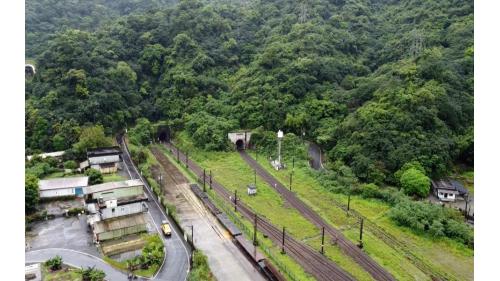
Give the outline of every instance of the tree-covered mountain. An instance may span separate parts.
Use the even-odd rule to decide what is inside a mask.
[[[37,76],[26,81],[26,151],[69,149],[77,136],[78,127],[90,123],[101,123],[110,133],[120,130],[141,117],[154,121],[165,120],[177,128],[183,127],[197,137],[200,145],[208,149],[225,149],[225,132],[238,128],[282,129],[318,142],[327,150],[329,159],[347,164],[362,181],[381,183],[394,181],[393,173],[412,160],[420,162],[430,176],[445,174],[453,162],[460,161],[473,164],[473,2],[454,0],[425,1],[407,0],[293,0],[200,1],[189,0],[170,7],[117,17],[93,29],[76,25],[55,34],[50,33],[60,28],[39,30],[47,41],[36,45]],[[49,16],[46,8],[33,13],[27,9],[27,25]],[[54,19],[50,20],[56,26],[64,19]],[[116,9],[117,16],[124,10]]]

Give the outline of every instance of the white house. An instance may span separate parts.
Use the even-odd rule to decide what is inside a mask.
[[[83,188],[88,186],[88,179],[90,179],[86,176],[84,177],[71,177],[48,179],[39,181],[39,186],[40,198],[51,198],[67,196],[83,196]]]
[[[438,180],[440,181],[432,181],[432,185],[434,193],[438,198],[440,201],[453,202],[456,200],[457,195],[461,194],[460,193],[454,185],[453,185],[448,181],[442,180]]]
[[[118,164],[121,160],[120,158],[121,152],[120,148],[115,146],[116,147],[105,147],[92,149],[87,151],[88,165],[85,166],[98,170],[102,173],[112,173],[116,172],[118,168]],[[84,168],[85,164],[83,162],[81,165],[81,169]]]

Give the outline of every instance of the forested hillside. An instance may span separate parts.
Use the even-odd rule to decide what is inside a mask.
[[[175,127],[187,129],[204,149],[227,149],[225,133],[231,129],[261,127],[272,132],[281,129],[317,142],[325,148],[330,159],[348,165],[360,180],[375,183],[394,182],[393,174],[408,162],[419,161],[429,176],[445,175],[452,164],[458,161],[473,165],[473,2],[454,0],[425,1],[407,0],[310,0],[182,1],[175,5],[167,5],[162,1],[74,1],[88,4],[79,11],[59,3],[56,9],[43,8],[51,1],[29,0],[26,9],[27,53],[37,61],[37,76],[26,81],[26,152],[70,149],[77,139],[80,128],[90,123],[101,123],[109,134],[129,126],[142,116],[153,121],[165,120]],[[129,7],[137,7],[138,12],[126,16]]]

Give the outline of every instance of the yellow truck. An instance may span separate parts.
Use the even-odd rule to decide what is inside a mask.
[[[161,226],[162,231],[165,236],[171,236],[171,229],[169,224],[167,220],[163,220]]]

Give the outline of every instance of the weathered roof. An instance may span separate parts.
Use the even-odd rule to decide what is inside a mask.
[[[456,190],[446,189],[437,188],[437,191],[440,192],[449,193],[458,194],[460,193]]]
[[[70,177],[58,178],[42,180],[39,181],[39,190],[47,190],[58,189],[67,188],[84,187],[88,186],[88,178],[89,177],[86,176],[82,177]]]
[[[131,187],[138,186],[142,186],[144,185],[141,179],[133,179],[131,180],[121,181],[104,183],[90,186],[84,188],[84,194],[90,194],[98,192],[106,191],[121,188]]]
[[[440,180],[438,181],[432,181],[432,185],[434,189],[436,189],[445,191],[455,191],[460,194],[467,194],[468,192],[464,187],[462,184],[455,180]]]
[[[249,188],[247,189],[255,190],[256,188],[257,187],[253,184],[249,184],[247,187]]]
[[[89,164],[92,165],[108,163],[113,163],[120,162],[120,158],[119,155],[107,155],[105,156],[97,156],[89,157],[88,160]]]
[[[87,150],[87,156],[90,157],[98,156],[113,155],[118,155],[122,153],[121,149],[117,146],[112,146],[114,147],[101,147]]]
[[[84,169],[88,167],[89,167],[89,161],[87,160],[84,161],[79,164],[80,169]]]
[[[468,190],[459,182],[455,180],[452,180],[450,181],[451,183],[460,194],[468,194]]]
[[[106,208],[101,210],[101,217],[103,220],[113,218],[129,215],[145,212],[147,211],[146,203],[142,202],[136,202],[138,203],[133,203],[119,206],[112,208]]]
[[[56,158],[57,157],[62,157],[65,153],[65,151],[58,151],[54,152],[51,152],[27,156],[28,161],[32,159],[35,156],[40,156],[41,158],[52,157]]]
[[[138,225],[145,224],[146,222],[143,212],[138,214],[127,216],[119,217],[111,219],[100,221],[94,223],[94,233],[97,234],[115,230],[120,229],[131,227]]]

